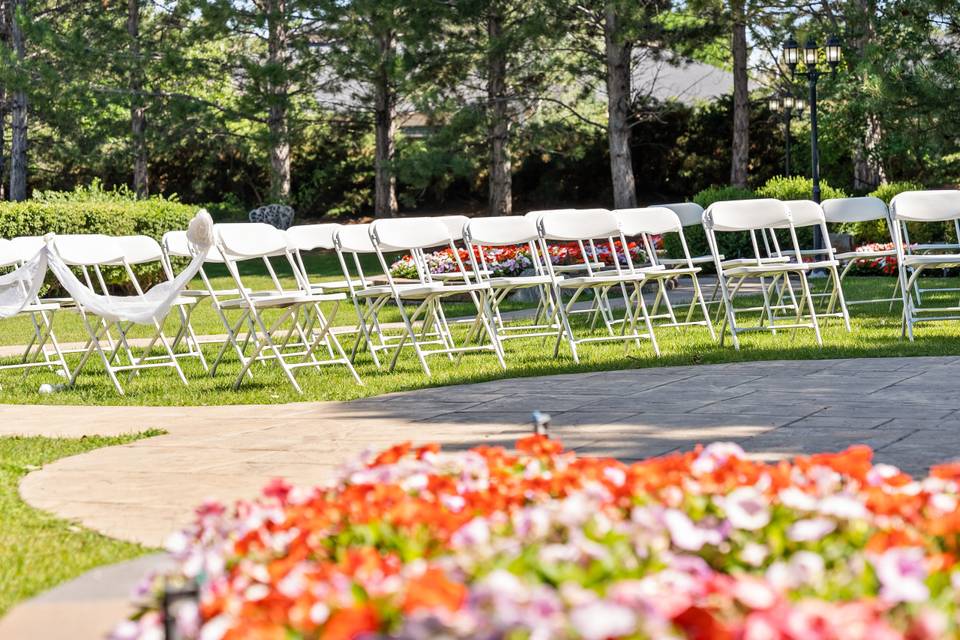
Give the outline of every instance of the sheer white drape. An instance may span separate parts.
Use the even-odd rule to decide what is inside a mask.
[[[203,264],[209,248],[213,243],[213,220],[205,210],[200,210],[190,223],[187,234],[193,258],[188,266],[172,280],[158,284],[142,295],[124,296],[102,295],[92,290],[76,276],[57,254],[49,238],[46,245],[37,255],[14,272],[0,278],[0,318],[15,316],[34,299],[42,286],[45,273],[48,267],[76,303],[87,312],[103,318],[109,322],[132,322],[138,324],[151,324],[162,321],[187,284],[194,278]]]

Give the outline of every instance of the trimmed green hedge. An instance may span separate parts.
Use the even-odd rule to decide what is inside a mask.
[[[196,211],[196,207],[157,197],[139,201],[126,199],[88,199],[73,201],[44,194],[41,198],[19,202],[0,202],[0,237],[9,238],[21,236],[44,235],[48,233],[67,234],[100,233],[111,235],[147,235],[159,241],[164,233],[171,230],[185,229]],[[132,287],[127,286],[127,277],[121,268],[104,269],[105,280],[120,293],[132,293]],[[148,287],[163,279],[162,270],[158,264],[137,266],[135,270],[142,284]]]
[[[86,202],[29,200],[22,202],[0,202],[0,237],[8,238],[27,235],[99,233],[114,235],[144,234],[159,240],[166,231],[185,228],[196,211],[195,207],[159,198],[140,201]]]

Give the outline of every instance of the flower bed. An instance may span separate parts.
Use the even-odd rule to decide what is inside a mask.
[[[851,273],[859,275],[896,275],[897,271],[897,257],[894,255],[860,260],[851,268]],[[892,243],[871,243],[856,247],[855,251],[860,252],[872,252],[893,250],[896,246]]]
[[[483,249],[487,267],[494,277],[516,276],[532,266],[528,245],[511,245],[500,247],[487,247]],[[435,275],[458,272],[458,267],[455,257],[449,248],[425,254],[428,270]],[[549,251],[552,264],[563,265],[579,263],[584,261],[578,243],[549,244]],[[413,258],[406,254],[391,265],[391,273],[394,277],[416,279],[418,275]],[[610,246],[606,242],[596,243],[596,250],[594,259],[612,265]],[[644,253],[641,246],[634,242],[629,242],[627,246],[635,263],[643,259]],[[469,271],[472,267],[468,250],[458,249],[460,260]],[[622,264],[626,265],[626,260],[623,256],[620,242],[615,242],[617,257]],[[587,246],[588,255],[594,256],[593,251]]]
[[[960,464],[935,467],[927,479],[916,480],[887,465],[873,465],[868,447],[768,464],[749,461],[737,445],[720,444],[632,464],[565,453],[558,442],[535,435],[517,442],[518,454],[486,446],[458,453],[401,445],[351,464],[329,488],[301,489],[274,481],[257,502],[241,502],[231,511],[212,503],[199,509],[195,526],[170,542],[182,582],[200,581],[200,608],[182,608],[177,622],[186,637],[203,639],[490,638],[522,639],[693,638],[792,639],[843,638],[876,640],[957,637],[958,631],[960,512],[957,508]],[[156,608],[158,579],[146,591],[154,595],[137,620],[119,626],[113,638],[155,638],[161,621]]]

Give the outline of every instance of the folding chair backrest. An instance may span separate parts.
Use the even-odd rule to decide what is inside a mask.
[[[221,251],[227,259],[240,260],[269,257],[286,254],[289,249],[287,237],[284,232],[266,223],[221,223],[214,226],[215,235]]]
[[[875,197],[866,196],[864,197],[842,198],[828,199],[821,203],[826,221],[830,223],[847,223],[868,221],[884,219],[888,218],[888,208],[884,201]]]
[[[528,217],[512,216],[475,218],[466,223],[464,236],[467,241],[473,244],[483,246],[503,246],[533,242],[539,238],[535,222]]]
[[[381,251],[402,251],[449,245],[453,241],[447,226],[433,218],[406,218],[402,219],[377,220],[370,225],[370,236]]]
[[[67,265],[75,266],[122,265],[124,258],[123,249],[115,238],[100,234],[91,234],[75,235],[55,235],[53,242],[57,254]]]
[[[811,200],[791,200],[784,203],[790,211],[790,218],[794,227],[798,228],[819,225],[825,222],[825,217],[821,205]],[[779,224],[776,228],[787,228],[790,224]]]
[[[901,193],[894,197],[891,203],[890,210],[892,217],[896,220],[906,222],[932,222],[951,221],[960,218],[960,190],[934,190],[932,191],[911,191]]]
[[[0,239],[0,267],[6,267],[17,266],[22,262],[15,246],[10,240],[4,239]]]
[[[143,264],[155,262],[161,262],[163,259],[163,253],[159,243],[151,237],[143,235],[135,235],[131,236],[120,236],[113,238],[122,249],[125,261],[129,264]]]
[[[523,217],[532,220],[536,224],[539,220],[542,215],[549,213],[553,213],[560,212],[567,213],[576,211],[576,209],[568,208],[566,209],[538,210],[531,211],[526,213]]]
[[[162,245],[168,257],[188,258],[192,258],[190,247],[186,232],[181,230],[166,232],[162,238]],[[215,244],[209,248],[205,262],[222,264],[224,262],[223,257]]]
[[[19,257],[20,261],[26,261],[32,259],[39,251],[45,247],[46,242],[42,236],[23,236],[9,239],[13,249]]]
[[[335,232],[344,225],[336,223],[329,223],[325,224],[299,225],[290,227],[286,231],[291,247],[299,251],[309,251],[319,249],[331,250],[335,248],[333,237]]]
[[[615,237],[620,235],[620,228],[618,220],[609,210],[594,210],[560,211],[545,212],[538,218],[538,230],[542,238],[546,240],[563,241],[572,241]]]
[[[370,236],[370,224],[357,224],[355,225],[344,225],[334,233],[334,238],[335,246],[341,251],[358,254],[375,253],[376,251]]]
[[[620,228],[624,235],[630,237],[644,235],[657,235],[680,232],[682,228],[680,219],[670,208],[658,207],[619,209],[611,212],[619,222]]]
[[[704,214],[703,223],[705,227],[714,231],[729,232],[748,231],[769,228],[779,228],[783,226],[790,226],[790,211],[782,201],[775,199],[754,199],[752,200],[721,201],[711,204]]]
[[[461,215],[447,215],[434,218],[446,226],[452,240],[457,241],[463,240],[464,234],[464,227],[470,220],[467,216]]]
[[[692,202],[685,202],[683,203],[673,203],[657,205],[655,206],[669,209],[675,213],[683,226],[701,225],[704,209],[699,204]]]

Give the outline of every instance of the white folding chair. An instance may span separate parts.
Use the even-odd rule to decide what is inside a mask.
[[[710,249],[713,254],[725,310],[725,318],[721,333],[721,345],[729,324],[734,347],[739,350],[739,333],[767,331],[774,333],[781,329],[809,328],[814,330],[818,345],[822,345],[820,330],[807,278],[808,264],[804,262],[789,208],[776,198],[717,202],[711,205],[704,214],[703,223]],[[778,278],[798,277],[801,286],[802,300],[795,305],[796,315],[793,322],[786,324],[777,324],[770,297],[773,284]],[[749,233],[754,255],[751,259],[724,260],[718,249],[717,232],[722,233]],[[792,248],[774,256],[761,252],[758,233],[762,236],[777,229],[784,229],[788,231]],[[759,280],[763,299],[763,306],[737,309],[733,304],[740,287],[746,280]],[[759,326],[741,327],[737,321],[737,313],[762,311]],[[809,311],[809,322],[804,322],[802,311],[804,301]],[[738,283],[732,291],[728,283],[732,279]]]
[[[566,337],[575,361],[579,362],[577,345],[590,342],[621,341],[633,341],[639,346],[641,339],[649,339],[655,352],[659,357],[659,350],[642,293],[637,294],[637,304],[631,305],[629,288],[637,292],[648,279],[648,270],[637,269],[627,248],[627,242],[614,215],[605,210],[581,210],[577,211],[556,211],[541,213],[537,222],[541,251],[545,256],[549,255],[549,244],[574,242],[583,247],[585,243],[595,248],[601,242],[608,247],[613,269],[598,270],[594,267],[597,251],[582,252],[584,276],[562,276],[547,259],[546,264],[557,303],[556,309],[564,330],[557,338],[553,355],[558,356],[562,337]],[[592,291],[598,303],[596,309],[602,315],[608,335],[578,337],[574,334],[569,317],[573,306],[585,291]],[[615,318],[613,306],[608,303],[608,292],[615,287],[620,288],[624,299],[624,316],[620,319]],[[617,242],[623,247],[625,266],[618,258]],[[638,332],[637,323],[641,316],[647,332]],[[572,291],[569,301],[563,304],[563,291]],[[614,329],[617,324],[621,325],[619,333]]]
[[[123,395],[124,391],[117,377],[118,373],[127,372],[131,377],[146,368],[173,367],[184,386],[189,384],[170,343],[162,331],[162,320],[153,319],[154,334],[140,357],[134,355],[134,348],[129,344],[128,333],[136,323],[124,318],[106,319],[85,305],[83,300],[75,299],[76,307],[88,336],[88,340],[79,363],[72,373],[68,383],[72,386],[94,352],[98,354],[110,379],[119,394]],[[107,267],[119,267],[132,272],[126,260],[123,246],[115,238],[99,234],[83,235],[57,235],[52,240],[52,248],[65,265],[79,269],[86,287],[94,294],[98,291],[109,300],[111,294],[102,270]],[[161,345],[165,354],[158,357],[149,357],[158,341]],[[127,364],[122,364],[121,352],[127,356]],[[114,341],[111,329],[116,329],[118,336]],[[108,349],[104,350],[102,341],[106,340]],[[96,318],[97,322],[91,323],[91,318]]]
[[[478,351],[494,351],[501,368],[506,368],[500,343],[493,325],[489,303],[491,291],[489,284],[479,282],[466,270],[446,225],[432,218],[408,218],[377,220],[370,225],[369,233],[395,303],[403,320],[406,332],[397,344],[388,344],[388,348],[395,349],[390,369],[395,368],[399,354],[409,340],[425,373],[431,375],[425,356],[445,354],[450,355]],[[468,336],[478,335],[477,345],[457,345],[443,313],[442,301],[453,296],[469,296],[476,310],[473,326],[467,332]],[[448,247],[463,277],[464,283],[441,283],[435,280],[426,265],[424,250],[440,246]],[[387,252],[410,252],[417,269],[418,282],[410,286],[404,286],[392,277],[386,257]],[[425,340],[434,328],[446,345],[435,349],[425,349]],[[416,304],[414,312],[409,315],[403,306],[407,301]],[[480,340],[485,332],[489,342],[485,344]],[[419,336],[415,328],[416,324],[421,324]]]
[[[712,339],[717,339],[714,330],[698,278],[701,268],[695,265],[689,251],[683,231],[681,220],[671,209],[664,207],[614,209],[613,214],[620,224],[621,231],[626,238],[640,238],[650,267],[647,273],[648,279],[657,283],[658,291],[650,312],[650,320],[666,319],[670,322],[653,323],[657,326],[675,327],[700,325],[707,327]],[[693,295],[684,321],[678,321],[669,294],[667,282],[686,277],[691,279]],[[654,246],[653,236],[662,236],[671,233],[677,233],[684,258],[670,261],[666,264],[660,262]],[[703,320],[693,320],[694,308],[699,305]],[[637,303],[636,297],[643,292],[637,289],[631,296],[632,305]],[[663,314],[658,313],[662,302],[666,310]]]
[[[42,367],[60,370],[65,378],[70,378],[70,372],[59,344],[53,330],[53,322],[56,312],[60,310],[60,304],[53,302],[44,301],[34,296],[14,317],[28,317],[32,325],[32,336],[25,348],[19,363],[0,365],[0,370],[24,369],[24,376],[31,368]],[[42,243],[32,253],[29,246],[0,238],[0,269],[17,269],[36,256],[37,252],[42,248]],[[23,296],[29,296],[32,292],[24,284],[21,289]]]
[[[886,224],[888,233],[892,233],[889,213],[886,203],[880,198],[868,197],[839,198],[825,200],[821,205],[827,222],[833,224],[851,223],[883,220]],[[841,263],[840,280],[842,284],[848,273],[860,263],[865,261],[886,260],[895,260],[897,253],[895,248],[876,250],[857,250],[835,254],[835,258]],[[846,305],[870,304],[888,302],[892,304],[899,301],[899,277],[895,284],[891,297],[865,300],[846,300]]]
[[[555,301],[552,294],[551,279],[539,249],[539,236],[535,223],[527,217],[511,216],[475,218],[469,221],[464,230],[464,238],[468,246],[474,274],[491,288],[490,300],[497,332],[501,341],[514,338],[523,338],[557,336],[562,329],[557,319],[550,320],[545,324],[541,323],[541,317],[556,318]],[[536,289],[540,300],[537,312],[531,324],[512,325],[505,322],[501,313],[500,306],[509,295],[523,289]],[[493,275],[487,257],[490,250],[507,246],[525,247],[533,274]]]
[[[307,278],[312,292],[325,293],[346,292],[351,288],[347,280],[325,280],[313,282],[309,278],[310,274],[303,257],[303,252],[322,250],[331,251],[335,250],[334,234],[344,226],[338,223],[326,223],[324,224],[298,225],[289,227],[286,231],[296,261],[301,271]],[[351,283],[356,287],[362,287],[365,283],[358,280]]]
[[[960,306],[923,306],[923,298],[910,295],[922,273],[929,269],[943,269],[960,267],[960,247],[954,249],[954,253],[913,253],[908,245],[907,224],[915,224],[953,222],[957,224],[960,219],[960,190],[904,191],[893,198],[890,208],[894,246],[897,252],[898,275],[903,306],[902,333],[912,341],[914,323],[960,319]],[[933,291],[956,291],[955,288],[940,288]]]
[[[839,275],[839,261],[835,258],[836,252],[831,243],[824,213],[820,205],[811,200],[793,200],[784,202],[791,213],[791,223],[794,229],[809,227],[819,229],[824,247],[801,248],[800,254],[810,272],[819,271],[827,271],[827,280],[823,293],[811,294],[813,298],[829,297],[825,310],[819,313],[819,318],[834,317],[842,319],[847,331],[851,330],[846,302]],[[777,303],[771,308],[775,310],[786,308],[794,310],[799,317],[803,315],[788,275],[774,278],[779,290]],[[789,252],[782,252],[776,229],[786,230],[789,226],[782,224],[769,229],[762,235],[768,255],[778,258],[790,258]],[[786,295],[791,299],[789,305],[784,305]]]
[[[344,294],[313,294],[296,264],[285,233],[267,224],[259,223],[216,224],[214,230],[216,245],[235,284],[239,295],[230,299],[221,299],[219,303],[224,311],[239,310],[239,318],[232,324],[228,337],[241,356],[242,366],[233,387],[238,388],[255,362],[275,361],[296,391],[303,392],[294,374],[298,368],[340,364],[346,367],[358,384],[363,384],[332,331],[330,323],[320,308],[320,303],[333,302],[331,318],[335,317],[339,303],[346,298]],[[238,263],[249,260],[261,260],[266,264],[275,290],[255,291],[244,282]],[[297,289],[284,289],[271,262],[271,258],[286,260],[297,282]],[[243,346],[253,337],[254,347],[250,356],[235,342],[241,327],[252,323],[252,334]],[[270,323],[264,316],[265,311],[276,311],[279,315]],[[226,342],[221,348],[214,366],[220,362],[228,347]],[[321,349],[327,350],[327,358],[317,358]]]
[[[164,274],[168,280],[172,280],[175,276],[164,252],[160,244],[151,237],[143,235],[113,237],[123,251],[125,271],[130,284],[140,296],[145,292],[133,266],[155,264]],[[208,371],[207,363],[191,323],[191,317],[202,298],[190,295],[183,295],[175,301],[174,305],[180,318],[180,323],[177,333],[171,343],[177,358],[197,358],[204,370]],[[183,342],[188,349],[184,352],[177,352],[177,348]],[[157,356],[147,356],[147,360],[159,358]]]

